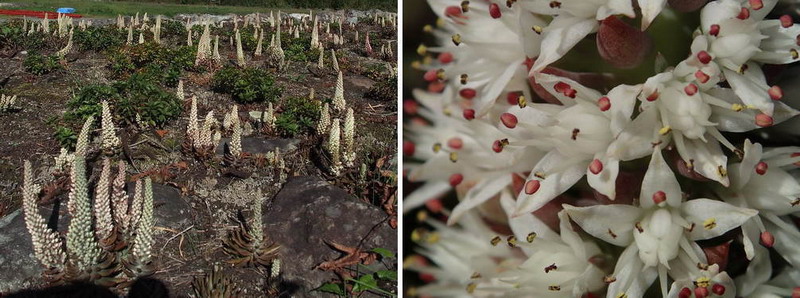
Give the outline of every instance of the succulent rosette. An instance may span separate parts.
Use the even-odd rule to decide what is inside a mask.
[[[406,269],[418,273],[424,284],[407,288],[407,293],[428,297],[476,296],[483,297],[800,297],[800,184],[797,180],[800,148],[778,139],[774,127],[799,113],[783,100],[796,96],[782,89],[791,82],[780,75],[791,71],[799,58],[800,26],[794,23],[792,5],[774,0],[647,0],[477,1],[427,0],[440,19],[423,29],[437,38],[437,44],[421,45],[416,50],[423,58],[412,63],[428,86],[413,92],[414,101],[405,102],[404,173],[409,191],[403,205],[413,228],[411,240],[418,242],[417,254],[408,257]]]

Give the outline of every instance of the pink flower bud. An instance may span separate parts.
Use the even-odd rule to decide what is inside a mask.
[[[599,53],[603,59],[618,68],[628,69],[638,66],[649,52],[652,46],[652,41],[648,35],[640,30],[622,21],[615,16],[610,16],[602,21],[598,30],[596,42]]]

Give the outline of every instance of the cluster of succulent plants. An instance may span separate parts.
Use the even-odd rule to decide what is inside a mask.
[[[15,105],[17,97],[16,95],[11,96],[11,95],[0,94],[0,112],[5,112],[12,111],[15,107]]]

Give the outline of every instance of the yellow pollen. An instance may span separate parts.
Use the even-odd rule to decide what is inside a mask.
[[[449,107],[445,107],[443,110],[443,114],[447,116],[451,116],[452,114],[452,112],[450,108]]]
[[[509,247],[516,247],[517,241],[516,237],[513,235],[512,235],[507,238],[507,243]]]
[[[542,172],[537,172],[533,174],[535,175],[534,176],[540,179],[545,179],[545,174]]]
[[[469,10],[469,1],[463,1],[462,0],[461,5],[462,12],[468,12]]]
[[[791,49],[790,52],[793,59],[798,59],[800,56],[798,53],[798,51],[794,49]]]
[[[755,109],[757,108],[753,105],[747,105],[746,108],[749,109]]]
[[[525,108],[527,106],[527,102],[524,96],[522,95],[521,94],[518,98],[518,106],[521,108]]]
[[[426,65],[430,65],[434,60],[432,56],[428,55],[423,58],[423,64]]]
[[[426,55],[427,51],[427,47],[423,44],[420,44],[417,49],[417,54],[421,56],[422,56]]]
[[[452,36],[452,42],[457,46],[461,44],[461,36],[460,34],[456,34]]]
[[[695,282],[696,286],[699,287],[704,287],[702,288],[708,287],[710,283],[710,279],[706,277],[699,277]]]
[[[475,283],[471,283],[469,284],[468,284],[466,289],[468,293],[473,294],[477,287],[477,284]]]
[[[740,104],[733,104],[731,108],[733,110],[737,112],[739,112],[743,110],[744,110],[744,106]]]
[[[434,153],[438,153],[441,150],[442,146],[440,143],[435,143],[432,148],[432,149]]]
[[[722,177],[726,177],[727,175],[727,171],[725,167],[721,165],[719,165],[718,168],[718,174]]]
[[[416,60],[411,63],[411,67],[415,69],[421,69],[422,64],[421,63],[419,60]]]
[[[712,217],[707,219],[703,222],[703,225],[705,229],[710,230],[716,227],[716,219]]]
[[[493,246],[497,246],[501,240],[502,239],[498,236],[493,237],[490,242]]]
[[[526,239],[528,243],[532,243],[534,241],[537,236],[538,235],[534,232],[532,232],[527,235]]]
[[[433,31],[433,26],[429,24],[428,24],[424,26],[423,29],[424,32],[429,33]]]
[[[532,29],[535,33],[540,34],[543,32],[543,27],[536,25],[535,24],[532,28]]]
[[[670,126],[664,126],[659,130],[659,134],[661,135],[665,135],[671,132],[671,130],[672,130]]]
[[[428,217],[428,216],[427,212],[423,210],[424,211],[419,211],[416,216],[417,220],[421,222],[426,220]]]
[[[436,243],[440,240],[440,236],[439,233],[433,232],[432,232],[428,234],[425,241],[431,244]]]
[[[449,158],[451,162],[456,162],[458,160],[458,156],[457,152],[452,152],[449,154]]]
[[[436,26],[439,27],[443,27],[445,24],[445,20],[441,18],[437,18],[436,22]]]
[[[636,222],[635,225],[635,227],[639,233],[643,233],[643,229],[640,222]]]
[[[418,242],[423,239],[422,238],[426,231],[422,229],[415,229],[414,231],[413,229],[411,236],[411,240],[415,242]]]
[[[627,298],[628,296],[627,297],[626,292],[625,294],[624,292],[619,294],[615,297],[618,298]]]
[[[437,78],[441,80],[443,80],[447,77],[445,77],[445,73],[444,69],[440,69],[438,70],[437,71]]]

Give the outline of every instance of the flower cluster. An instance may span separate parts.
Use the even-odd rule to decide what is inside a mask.
[[[415,100],[404,103],[406,115],[404,150],[407,180],[421,183],[404,201],[405,212],[424,205],[447,220],[447,226],[425,214],[417,217],[433,230],[415,230],[411,237],[422,245],[421,256],[414,256],[406,263],[430,283],[413,291],[419,295],[444,296],[471,294],[477,296],[587,297],[641,297],[652,287],[664,297],[747,297],[760,295],[799,296],[798,271],[800,267],[800,230],[792,215],[800,212],[800,184],[789,172],[800,165],[800,147],[768,148],[732,135],[772,126],[799,114],[780,100],[785,96],[766,66],[800,61],[800,26],[793,23],[791,16],[772,16],[777,0],[662,1],[577,1],[478,1],[430,0],[430,5],[440,18],[436,25],[423,29],[439,39],[440,46],[419,45],[417,52],[426,58],[412,65],[423,71],[428,90],[414,90]],[[670,67],[653,40],[677,38],[651,28],[667,22],[684,28],[691,45]],[[567,70],[577,55],[586,56],[585,40],[593,39],[599,60],[587,64],[581,56],[582,73]],[[438,199],[454,189],[460,201],[451,211],[442,209]],[[699,16],[698,27],[689,27],[678,20]],[[789,266],[774,267],[770,259],[780,259]],[[656,65],[655,72],[642,71],[649,62]],[[508,227],[486,227],[486,220]],[[741,247],[746,257],[729,253]],[[496,247],[504,238],[509,247]],[[628,24],[640,18],[640,27]]]

